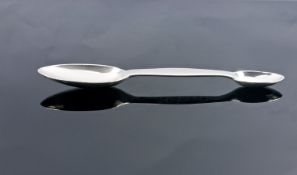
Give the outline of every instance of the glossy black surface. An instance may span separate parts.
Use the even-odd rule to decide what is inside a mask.
[[[0,4],[0,110],[0,173],[4,175],[36,174],[123,174],[188,175],[192,174],[223,175],[262,175],[297,174],[297,148],[296,88],[297,42],[297,2],[283,2],[260,1],[248,2],[199,2],[190,0],[180,1],[136,1],[130,0],[72,1],[62,0],[58,1],[32,0],[25,1],[3,0]],[[237,84],[227,79],[217,78],[191,78],[137,77],[129,79],[113,89],[97,92],[92,96],[89,91],[74,90],[70,87],[50,81],[38,75],[36,71],[40,66],[74,62],[113,65],[125,69],[163,67],[190,67],[231,70],[248,69],[268,71],[281,73],[286,76],[286,80],[268,90],[252,92],[230,93],[238,88]],[[65,106],[67,110],[54,110],[43,107],[54,99]],[[122,99],[133,100],[130,104],[116,107]],[[99,100],[96,106],[96,97],[103,97],[104,101]],[[62,95],[51,96],[68,90]],[[242,102],[230,101],[235,98]],[[275,98],[279,100],[266,101]]]

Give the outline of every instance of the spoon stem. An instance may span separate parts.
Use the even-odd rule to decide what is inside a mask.
[[[154,68],[152,69],[135,69],[127,70],[127,72],[130,77],[135,76],[174,76],[193,77],[222,77],[233,78],[235,73],[233,72],[221,70],[200,69],[190,68]]]

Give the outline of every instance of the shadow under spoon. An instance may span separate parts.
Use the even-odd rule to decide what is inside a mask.
[[[49,97],[40,103],[42,106],[48,108],[57,110],[72,111],[87,111],[104,110],[114,108],[125,104],[134,103],[159,104],[173,104],[177,105],[188,104],[201,104],[206,103],[225,102],[234,100],[247,103],[255,103],[268,102],[276,100],[282,97],[281,93],[275,90],[268,88],[248,88],[242,87],[224,95],[218,96],[184,96],[142,97],[133,96],[115,88],[91,89],[78,89],[66,91]]]

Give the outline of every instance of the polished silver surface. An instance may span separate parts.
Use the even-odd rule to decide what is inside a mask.
[[[224,77],[229,78],[233,80],[243,86],[250,87],[263,87],[272,85],[277,83],[283,80],[284,76],[276,73],[251,70],[241,70],[234,72],[227,71],[221,70],[197,69],[193,68],[163,68],[143,69],[139,69],[123,70],[117,67],[104,65],[92,64],[60,64],[58,65],[54,65],[42,67],[37,70],[42,75],[48,78],[67,85],[84,88],[93,87],[104,87],[113,86],[130,77],[137,76],[171,76],[194,77]]]

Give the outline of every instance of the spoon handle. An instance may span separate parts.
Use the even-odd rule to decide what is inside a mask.
[[[127,72],[130,77],[133,76],[173,76],[192,77],[214,77],[212,76],[219,77],[224,77],[233,78],[235,73],[233,72],[226,71],[222,70],[199,69],[191,68],[154,68],[152,69],[135,69],[127,70]]]

